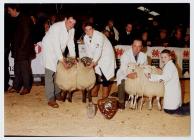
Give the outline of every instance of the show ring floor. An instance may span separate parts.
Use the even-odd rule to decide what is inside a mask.
[[[134,136],[181,136],[185,137],[190,136],[191,132],[190,127],[190,116],[179,117],[166,114],[164,111],[158,111],[157,109],[156,100],[154,100],[153,108],[151,111],[147,109],[148,105],[146,101],[141,112],[138,108],[138,110],[132,110],[128,108],[123,111],[118,111],[111,120],[106,120],[98,109],[96,116],[92,119],[87,118],[87,110],[86,108],[87,104],[82,103],[82,95],[80,91],[73,94],[73,103],[65,102],[59,102],[59,109],[52,108],[47,105],[47,101],[44,94],[44,86],[33,86],[31,93],[23,96],[15,93],[5,93],[5,112],[4,116],[5,124],[4,132],[5,136],[114,136],[120,136],[118,137],[127,136],[127,137]],[[190,101],[190,92],[186,92],[185,91],[184,100],[185,103]],[[100,93],[98,97],[93,98],[94,103],[97,103],[97,100],[101,97]],[[111,93],[115,91],[117,86],[113,85]],[[187,91],[189,90],[188,82],[187,85]]]

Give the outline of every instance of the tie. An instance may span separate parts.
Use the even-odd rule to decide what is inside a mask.
[[[91,44],[92,38],[92,37],[89,37],[89,41]]]
[[[137,62],[138,55],[137,56],[136,54],[135,59]]]

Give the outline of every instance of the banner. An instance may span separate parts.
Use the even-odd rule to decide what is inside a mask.
[[[167,47],[159,47],[155,46],[157,47],[147,47],[147,51],[146,53],[148,56],[148,62],[151,66],[152,65],[159,67],[161,66],[160,59],[160,55],[161,51],[165,49],[169,49],[172,52],[173,56],[172,56],[177,67],[179,74],[180,78],[190,78],[190,69],[189,71],[190,65],[190,50],[189,48],[185,48]],[[40,75],[45,74],[44,68],[42,64],[41,42],[40,44],[40,42],[35,46],[36,54],[36,58],[32,60],[31,64],[32,70],[33,75]],[[119,66],[120,60],[121,57],[124,52],[125,51],[131,47],[127,45],[118,45],[114,47],[117,61],[117,65]],[[87,55],[85,49],[84,44],[79,44],[78,47],[79,52],[79,56],[80,58]],[[9,67],[10,75],[13,76],[14,74],[14,59],[13,59],[10,54],[9,59],[10,66]]]
[[[190,65],[190,50],[189,48],[185,48],[169,47],[160,47],[154,46],[156,47],[147,47],[147,51],[146,53],[148,57],[148,63],[157,67],[161,67],[160,56],[161,51],[165,49],[169,49],[172,53],[172,57],[177,67],[179,73],[179,77],[182,78],[190,78],[190,73],[189,69]],[[123,52],[127,50],[130,46],[122,45],[118,45],[114,47],[116,48],[115,49],[116,59],[120,59],[121,55],[122,57]]]

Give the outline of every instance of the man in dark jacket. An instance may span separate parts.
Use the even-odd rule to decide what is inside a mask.
[[[19,5],[9,4],[8,5],[8,15],[9,13],[11,17],[16,18],[15,27],[15,28],[13,31],[13,38],[11,41],[11,50],[12,56],[14,59],[14,72],[15,78],[13,84],[13,86],[10,90],[9,88],[9,92],[20,92],[20,95],[24,95],[30,92],[32,82],[31,63],[31,58],[32,60],[35,56],[35,53],[33,45],[32,36],[32,22],[30,18],[31,17],[24,16],[21,12],[20,14],[20,9]]]
[[[132,32],[133,27],[131,23],[127,23],[126,28],[125,26],[125,31],[120,34],[119,44],[124,45],[131,45],[134,39],[134,35],[133,30]]]

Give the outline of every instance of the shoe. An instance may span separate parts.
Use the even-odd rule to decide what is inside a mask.
[[[122,103],[118,102],[118,109],[120,109],[124,110],[125,108],[125,103]]]
[[[54,108],[59,108],[59,105],[55,102],[57,101],[51,100],[48,102],[48,105]]]
[[[59,95],[60,96],[56,96],[56,100],[64,102],[65,101],[63,96]]]
[[[13,92],[19,93],[19,90],[14,89],[13,87],[9,87],[7,91],[9,93],[15,93]]]
[[[20,95],[25,95],[29,93],[31,92],[29,91],[31,90],[27,89],[24,88],[20,93]]]

